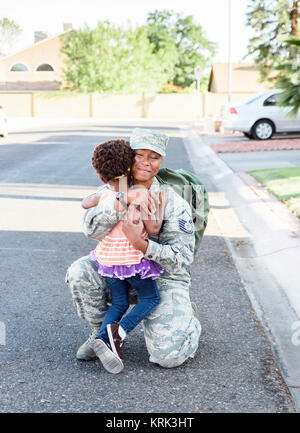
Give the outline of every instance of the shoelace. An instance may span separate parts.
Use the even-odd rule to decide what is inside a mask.
[[[118,343],[119,341],[119,346],[122,347],[123,345],[124,343],[125,345],[125,339],[116,338],[116,337],[113,339],[115,343]]]

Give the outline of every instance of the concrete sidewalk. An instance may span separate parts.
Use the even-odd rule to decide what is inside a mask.
[[[246,291],[272,345],[272,349],[281,371],[283,377],[294,399],[296,406],[300,410],[300,303],[299,266],[300,238],[300,224],[299,219],[290,213],[287,208],[274,197],[267,193],[248,175],[241,173],[234,173],[218,156],[211,148],[208,142],[208,136],[204,140],[199,136],[194,128],[189,128],[186,132],[186,146],[195,171],[212,191],[210,195],[211,211],[218,222],[219,226],[229,248]]]

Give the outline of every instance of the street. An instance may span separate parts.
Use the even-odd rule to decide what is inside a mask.
[[[116,376],[108,374],[98,361],[80,362],[76,360],[76,350],[89,336],[89,326],[77,316],[68,287],[64,282],[66,270],[74,260],[89,253],[96,243],[83,235],[81,227],[82,210],[79,201],[98,187],[98,178],[91,165],[91,155],[96,144],[112,137],[128,138],[135,125],[78,124],[72,126],[46,127],[32,131],[14,132],[0,142],[0,244],[1,266],[0,289],[0,320],[5,326],[5,344],[0,345],[0,412],[63,412],[67,413],[84,412],[147,412],[195,413],[208,412],[295,412],[294,403],[279,371],[267,338],[241,282],[227,245],[212,214],[200,249],[191,270],[192,275],[191,300],[197,303],[202,330],[199,348],[194,358],[175,369],[164,369],[149,362],[141,326],[137,327],[128,337],[125,348],[124,372]],[[179,127],[168,125],[151,127],[171,135],[163,167],[192,169]]]

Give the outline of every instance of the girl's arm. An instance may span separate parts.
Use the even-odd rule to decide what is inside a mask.
[[[99,194],[95,193],[84,198],[81,203],[82,208],[87,209],[97,206],[99,202],[99,198],[100,198]]]
[[[108,191],[103,189],[103,196],[100,190],[101,196],[98,205],[88,209],[83,216],[83,228],[84,234],[88,237],[99,241],[103,239],[120,220],[124,220],[127,210],[127,206],[134,202],[135,203],[142,203],[146,201],[146,196],[144,191],[136,190],[128,191],[124,196],[125,205],[121,205],[123,201],[116,200],[116,192],[110,191],[108,192],[108,196],[103,199],[104,193]]]
[[[124,218],[126,211],[116,198],[116,192],[104,188],[97,192],[99,195],[98,204],[92,207],[88,208],[83,217],[83,232],[88,237],[99,241],[103,239],[119,221]]]

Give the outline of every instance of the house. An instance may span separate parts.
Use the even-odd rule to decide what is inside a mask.
[[[42,32],[35,32],[35,45],[0,59],[0,91],[52,90],[58,90],[60,87],[60,82],[62,78],[62,71],[64,64],[63,53],[61,53],[61,36],[65,33],[71,30],[70,25],[64,25],[65,32],[53,37],[48,38],[46,34]]]
[[[269,89],[270,85],[267,83],[262,83],[259,81],[260,75],[257,67],[255,64],[247,63],[232,63],[232,93],[238,93],[242,94],[249,93],[258,93]],[[228,63],[214,63],[212,67],[210,75],[208,90],[209,92],[221,94],[228,92]]]

